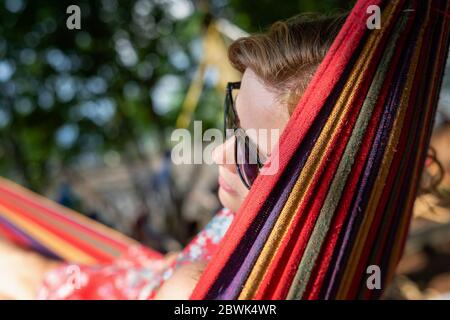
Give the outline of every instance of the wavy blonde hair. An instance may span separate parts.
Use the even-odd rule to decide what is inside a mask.
[[[331,16],[315,13],[309,13],[296,16],[287,20],[274,23],[266,33],[260,33],[239,39],[232,43],[228,51],[229,59],[233,67],[243,73],[249,67],[263,82],[268,88],[276,90],[282,103],[287,105],[290,115],[293,111],[297,103],[311,80],[318,66],[324,58],[347,17],[347,13],[335,14]]]

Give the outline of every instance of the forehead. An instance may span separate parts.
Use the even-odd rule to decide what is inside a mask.
[[[268,129],[277,128],[281,129],[282,125],[289,117],[286,106],[280,105],[278,95],[274,90],[267,87],[257,76],[251,69],[247,68],[243,75],[239,92],[236,99],[236,110],[240,120],[240,124],[243,129]]]

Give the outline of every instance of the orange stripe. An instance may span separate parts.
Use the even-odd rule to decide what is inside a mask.
[[[109,242],[122,249],[126,249],[131,245],[135,245],[138,243],[114,230],[92,220],[74,211],[61,206],[22,187],[4,179],[0,178],[0,191],[11,196],[18,198],[23,202],[28,204],[31,207],[35,207],[46,212],[53,217],[62,221],[78,225],[83,230],[99,238],[102,238],[105,242]]]
[[[33,208],[27,208],[15,199],[8,199],[2,197],[0,204],[19,215],[24,219],[28,220],[32,224],[38,225],[56,236],[66,240],[83,251],[101,261],[110,261],[115,256],[120,256],[120,251],[114,249],[103,243],[99,243],[99,241],[94,238],[90,237],[85,233],[80,230],[77,230],[75,226],[68,224],[64,224],[56,220],[50,221],[51,217],[42,212],[40,212]]]
[[[22,229],[39,242],[46,243],[48,248],[59,256],[66,257],[69,261],[86,264],[93,264],[98,263],[96,259],[79,250],[63,239],[60,238],[48,233],[47,230],[35,224],[30,224],[30,223],[7,208],[0,204],[0,214]]]

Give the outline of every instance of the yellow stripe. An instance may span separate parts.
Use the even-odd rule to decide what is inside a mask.
[[[72,222],[61,221],[50,216],[45,211],[39,210],[36,207],[27,205],[15,198],[7,194],[3,195],[3,197],[8,199],[8,203],[9,202],[18,207],[24,211],[28,213],[37,219],[48,224],[66,234],[74,237],[80,240],[99,251],[105,254],[109,254],[111,256],[116,257],[121,254],[120,250],[113,244],[108,243],[96,236],[96,234],[91,234],[81,229],[80,229],[79,225],[75,224]]]
[[[19,227],[27,233],[59,256],[67,260],[67,261],[85,264],[93,264],[97,263],[97,260],[74,247],[68,243],[63,239],[56,236],[50,233],[45,229],[35,224],[32,224],[0,204],[0,214]]]
[[[250,299],[256,292],[266,272],[271,261],[287,232],[291,227],[293,218],[303,202],[306,192],[310,187],[317,170],[324,158],[324,154],[330,147],[332,141],[338,130],[342,128],[344,119],[347,117],[349,109],[355,96],[353,89],[359,86],[363,79],[364,72],[367,68],[367,61],[369,58],[359,59],[352,72],[352,73],[324,127],[298,179],[291,192],[287,201],[280,214],[270,234],[268,239],[249,276],[238,299]],[[362,54],[362,58],[373,53],[373,47],[377,44],[379,32],[372,32]]]
[[[140,243],[126,236],[111,228],[107,227],[100,223],[90,219],[83,215],[75,211],[60,205],[23,187],[4,178],[0,177],[0,185],[4,185],[8,190],[13,191],[29,199],[34,201],[60,215],[65,216],[77,223],[78,223],[99,233],[108,238],[114,239],[116,241],[123,242],[124,245],[136,245]]]
[[[419,58],[420,50],[415,50],[408,73],[407,80],[401,99],[397,117],[395,119],[386,150],[382,161],[381,168],[376,178],[374,185],[363,220],[354,243],[355,245],[347,262],[340,288],[336,297],[338,299],[347,299],[352,280],[355,275],[356,269],[363,249],[366,243],[367,237],[374,218],[379,201],[382,194],[395,152],[402,129],[409,101],[415,73],[417,68]],[[420,49],[423,38],[423,27],[418,38],[418,46]]]
[[[386,279],[388,284],[391,278],[392,279],[396,270],[397,263],[400,259],[402,249],[401,242],[402,238],[406,236],[405,234],[408,230],[410,219],[409,221],[409,216],[405,216],[402,220],[399,228],[399,232],[403,237],[399,237],[399,241],[396,241],[393,248],[392,258],[389,265]],[[407,203],[411,203],[416,195],[412,187],[420,178],[420,174],[416,173],[418,172],[420,163],[416,159],[416,163],[413,172],[416,174],[413,174],[414,179],[410,185],[412,189],[409,191]],[[441,44],[439,50],[441,53],[436,56],[438,57],[442,55],[442,50],[446,49],[447,38],[448,36],[448,31],[442,33],[439,42]],[[419,142],[419,146],[424,146],[424,141],[426,133],[424,129]],[[433,76],[432,81],[433,83],[431,87],[435,88],[438,78]],[[449,23],[445,19],[443,20],[444,26],[444,30],[448,30]],[[450,8],[450,2],[447,2],[446,12],[448,12]],[[429,100],[426,106],[430,106],[433,102]],[[444,67],[444,66],[438,66],[436,63],[435,68]],[[429,113],[431,112],[427,113],[428,117],[432,115]],[[430,94],[429,98],[430,100],[432,96]],[[427,150],[423,150],[422,152],[427,152]],[[436,72],[431,73],[436,75]],[[444,64],[445,66],[445,58],[444,60]],[[424,122],[428,124],[428,121]]]

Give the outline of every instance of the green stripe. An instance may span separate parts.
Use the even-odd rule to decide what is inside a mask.
[[[300,263],[287,297],[289,299],[301,299],[305,291],[323,243],[328,231],[329,227],[352,167],[369,122],[391,62],[397,41],[406,24],[407,18],[402,16],[389,42],[381,60],[367,95],[357,119],[356,124],[345,150],[329,190],[315,226]]]

